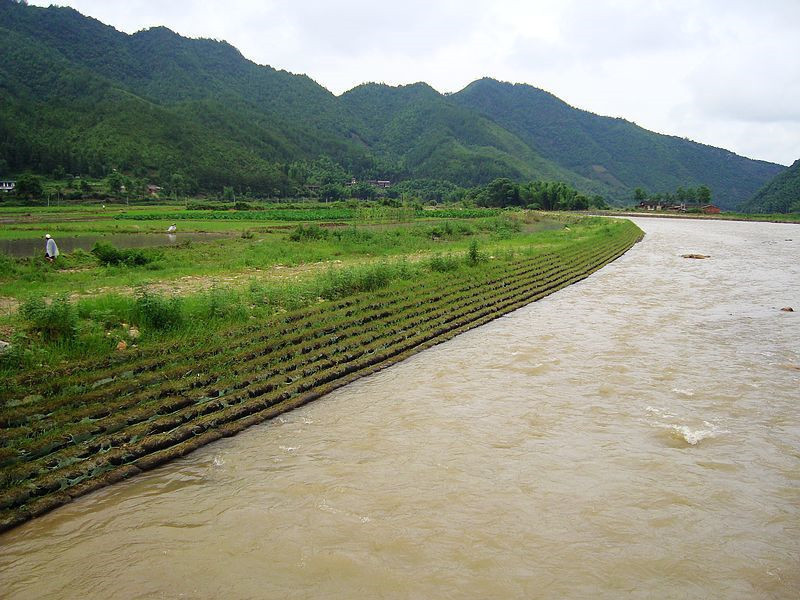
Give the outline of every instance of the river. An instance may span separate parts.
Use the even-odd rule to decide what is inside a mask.
[[[626,255],[584,281],[268,423],[206,447],[177,462],[86,497],[0,536],[1,597],[19,598],[800,598],[800,226],[738,222],[638,219],[647,236]],[[704,260],[681,258],[686,252],[710,255]]]

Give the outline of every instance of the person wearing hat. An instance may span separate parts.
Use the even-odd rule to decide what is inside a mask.
[[[59,253],[58,248],[54,239],[47,233],[45,236],[46,241],[45,258],[51,262],[57,257]]]

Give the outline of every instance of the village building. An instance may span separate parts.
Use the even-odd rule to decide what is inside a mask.
[[[663,210],[664,207],[662,202],[659,200],[645,200],[640,202],[638,208],[648,210]]]
[[[376,187],[383,188],[387,188],[391,186],[391,180],[367,180],[363,182]],[[350,182],[345,185],[354,186],[359,182],[353,177]]]
[[[14,190],[16,186],[16,182],[9,180],[0,180],[0,191],[5,192],[10,192]]]

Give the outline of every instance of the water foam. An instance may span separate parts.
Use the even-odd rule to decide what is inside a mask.
[[[670,391],[679,395],[687,397],[692,397],[694,396],[694,392],[692,390],[676,388],[674,388]]]
[[[717,428],[713,426],[707,429],[692,429],[686,425],[682,425],[672,424],[667,427],[673,431],[679,434],[684,441],[691,445],[696,445],[701,441],[705,439],[717,437],[720,432]]]

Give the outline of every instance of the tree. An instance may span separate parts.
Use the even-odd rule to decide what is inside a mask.
[[[350,189],[350,196],[353,198],[357,198],[362,200],[373,199],[377,195],[377,191],[375,187],[367,183],[362,182],[351,186]]]
[[[176,200],[185,195],[186,195],[188,186],[186,179],[182,173],[173,173],[170,178],[167,184],[167,194],[173,196]]]
[[[28,198],[41,197],[43,194],[43,189],[40,177],[29,174],[24,174],[17,179],[15,189],[16,195],[19,197]]]
[[[518,185],[507,178],[497,178],[488,184],[487,189],[487,198],[489,206],[501,207],[510,206],[517,206],[521,204],[520,190]]]
[[[702,185],[697,188],[697,199],[700,204],[705,205],[711,203],[711,190],[706,185]]]
[[[111,194],[119,194],[124,184],[123,178],[118,172],[114,171],[106,178],[106,181],[108,189]]]
[[[643,189],[638,187],[634,190],[634,200],[638,202],[641,202],[646,200],[648,196],[647,192]]]

